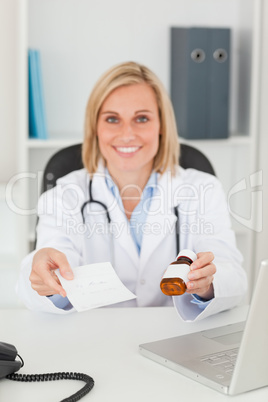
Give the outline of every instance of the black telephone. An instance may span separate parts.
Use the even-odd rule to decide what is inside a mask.
[[[85,374],[79,373],[60,372],[56,373],[40,374],[15,374],[19,369],[24,366],[23,358],[19,355],[15,346],[4,342],[0,342],[0,379],[5,378],[15,381],[31,382],[36,381],[51,381],[56,380],[67,379],[78,380],[86,382],[86,385],[80,390],[71,396],[61,401],[62,402],[74,402],[79,400],[89,392],[93,388],[94,384],[94,380],[89,376]]]

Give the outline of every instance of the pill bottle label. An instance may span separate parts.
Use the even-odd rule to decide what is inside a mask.
[[[162,279],[171,278],[180,278],[186,283],[189,281],[188,276],[189,271],[190,273],[189,265],[185,264],[172,264],[171,266],[170,264],[164,274]]]

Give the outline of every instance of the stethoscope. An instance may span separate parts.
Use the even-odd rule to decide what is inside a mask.
[[[93,196],[92,195],[92,179],[90,179],[89,182],[89,200],[84,203],[81,208],[81,212],[83,221],[83,224],[85,224],[85,221],[84,210],[87,204],[94,203],[100,205],[104,210],[105,211],[108,223],[109,225],[111,222],[111,220],[110,215],[108,209],[106,205],[100,201],[94,200]]]
[[[86,205],[93,203],[97,204],[101,206],[105,212],[108,224],[110,227],[111,219],[107,206],[102,202],[94,199],[92,193],[92,179],[90,179],[89,182],[89,199],[85,202],[84,203],[81,208],[81,213],[83,221],[83,224],[85,224],[85,217],[84,212]],[[175,229],[176,237],[176,245],[177,255],[179,254],[180,248],[180,243],[179,222],[179,217],[178,206],[174,207],[174,213],[177,219],[176,220],[176,231]],[[111,236],[111,243],[110,241],[111,247],[111,251],[110,249],[111,255],[111,261],[114,261],[113,255],[112,238],[113,240],[112,234],[109,229],[109,232]]]

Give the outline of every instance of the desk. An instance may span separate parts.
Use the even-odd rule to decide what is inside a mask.
[[[139,344],[177,335],[240,321],[246,318],[247,306],[242,306],[195,323],[183,323],[173,307],[157,308],[104,308],[64,316],[30,312],[26,310],[0,310],[0,340],[14,344],[25,361],[25,365],[19,372],[24,373],[41,373],[59,371],[72,371],[83,372],[92,376],[95,381],[95,388],[80,401],[104,402],[161,402],[165,401],[174,402],[182,401],[193,402],[215,402],[226,401],[231,398],[237,402],[268,402],[268,387],[234,397],[225,396],[152,361],[141,355],[138,348]],[[2,379],[0,383],[0,401],[25,402],[57,402],[77,391],[84,384],[76,381],[63,381],[40,383],[20,383]]]

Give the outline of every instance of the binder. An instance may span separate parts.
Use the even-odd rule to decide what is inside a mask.
[[[180,136],[187,139],[224,138],[228,138],[229,114],[229,75],[230,29],[226,28],[189,28],[171,27],[171,96]]]
[[[209,88],[210,92],[209,99],[210,104],[209,109],[210,116],[209,123],[210,123],[209,130],[209,138],[224,138],[228,137],[229,121],[229,86],[230,64],[230,29],[211,29],[210,34],[209,47],[210,61]]]
[[[29,88],[28,92],[29,106],[29,137],[39,139],[47,139],[48,136],[45,109],[45,104],[43,86],[42,78],[41,65],[40,51],[38,50],[28,49],[28,67],[29,77],[28,84]]]

